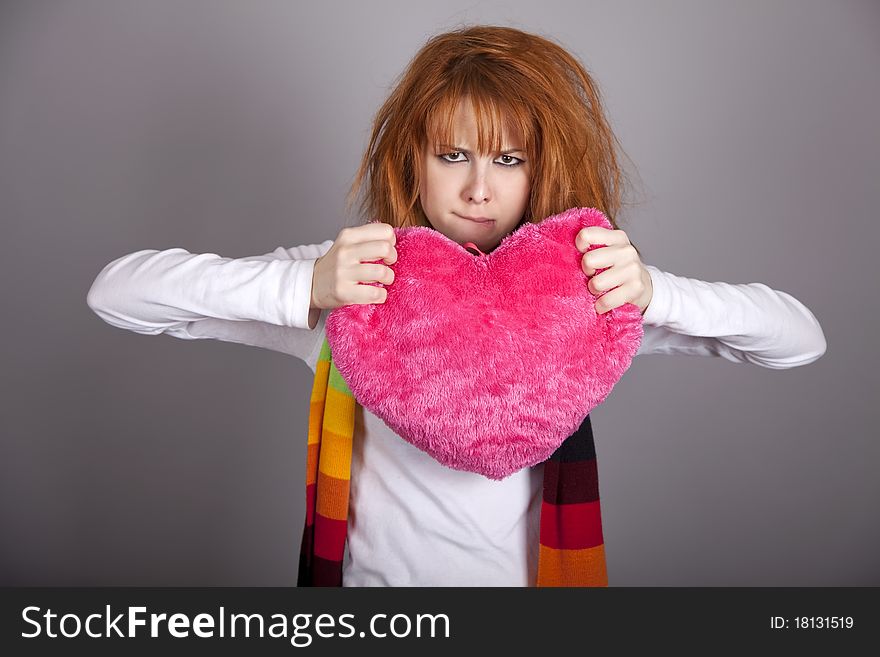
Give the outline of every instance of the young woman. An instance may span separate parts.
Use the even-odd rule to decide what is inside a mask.
[[[504,27],[474,26],[435,36],[418,52],[379,111],[351,195],[363,189],[362,225],[342,229],[333,241],[278,249],[266,255],[234,259],[180,249],[136,251],[111,262],[99,273],[87,297],[90,308],[111,325],[144,334],[165,334],[184,339],[216,339],[262,347],[301,358],[315,372],[324,343],[326,312],[346,304],[384,303],[387,292],[375,283],[394,285],[395,227],[428,226],[461,244],[470,242],[489,253],[515,228],[577,206],[601,209],[615,229],[586,228],[577,235],[576,247],[585,253],[582,263],[600,314],[631,302],[643,312],[644,336],[638,353],[706,355],[778,369],[810,364],[825,352],[825,338],[813,314],[794,297],[761,284],[712,283],[674,275],[646,264],[617,222],[623,188],[617,141],[610,130],[595,82],[573,56],[547,38]],[[524,469],[500,481],[445,467],[395,434],[367,409],[358,409],[353,428],[346,510],[339,517],[346,544],[332,582],[349,586],[382,585],[534,586],[538,583],[542,466]],[[585,585],[605,585],[604,546],[600,537],[585,552],[593,573]],[[586,253],[591,244],[606,245]]]

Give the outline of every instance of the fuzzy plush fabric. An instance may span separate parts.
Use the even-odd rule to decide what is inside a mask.
[[[594,225],[613,228],[603,214],[594,208],[573,208],[535,224],[526,224],[510,234],[490,254],[476,255],[433,229],[422,227],[395,229],[398,260],[391,268],[396,272],[384,304],[352,305],[333,310],[327,318],[326,333],[335,364],[357,401],[383,420],[394,432],[444,465],[498,479],[546,460],[608,394],[630,365],[642,339],[642,316],[636,305],[626,304],[600,316],[595,311],[596,296],[589,291],[574,238],[581,228]]]

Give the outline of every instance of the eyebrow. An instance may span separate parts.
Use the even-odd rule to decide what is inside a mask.
[[[462,148],[462,147],[449,144],[440,144],[439,147],[443,149],[451,149],[455,152],[460,152],[464,153],[468,155],[472,155],[474,153],[472,151]],[[501,150],[496,152],[497,154],[504,153],[511,153],[518,152],[525,153],[525,149],[513,147],[515,148],[510,148]]]

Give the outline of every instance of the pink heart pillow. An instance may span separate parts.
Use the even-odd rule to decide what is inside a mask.
[[[579,229],[589,226],[612,227],[605,216],[594,208],[573,208],[535,224],[527,223],[505,237],[493,252],[478,256],[429,227],[395,228],[398,261],[392,266],[395,275],[384,304],[352,305],[336,309],[327,317],[326,332],[334,363],[358,402],[383,420],[397,434],[448,467],[501,479],[520,469],[546,460],[607,395],[629,366],[643,335],[640,309],[629,303],[599,316],[574,242]]]

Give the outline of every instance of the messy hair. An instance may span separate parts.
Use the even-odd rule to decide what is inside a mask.
[[[478,151],[499,152],[504,127],[514,128],[523,137],[526,156],[532,165],[529,170],[530,198],[522,222],[536,222],[572,207],[593,207],[602,211],[616,229],[625,177],[619,163],[623,152],[606,119],[599,88],[581,63],[561,46],[545,38],[507,26],[469,26],[432,37],[415,56],[374,118],[371,136],[349,194],[349,209],[360,189],[365,188],[360,210],[365,219],[385,222],[397,227],[430,225],[419,202],[421,153],[425,147],[453,143],[453,119],[459,101],[466,98],[472,103],[478,126]]]

